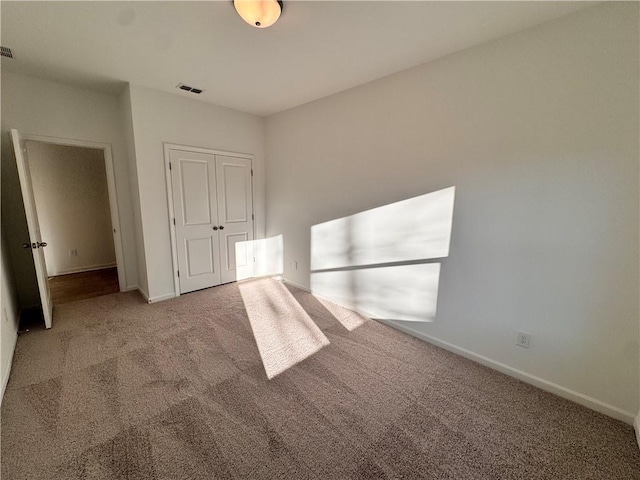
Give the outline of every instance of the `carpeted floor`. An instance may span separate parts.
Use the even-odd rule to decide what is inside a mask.
[[[274,279],[224,285],[148,306],[136,293],[116,294],[57,306],[53,330],[32,330],[19,338],[12,373],[2,406],[2,479],[351,479],[640,479],[640,455],[631,427],[449,353],[376,322],[360,319],[338,307],[325,305],[307,293],[292,288],[280,289],[269,284]],[[260,353],[264,348],[264,329],[251,325],[284,309],[294,309],[300,315],[280,318],[283,344],[312,336],[313,354],[268,380]],[[329,342],[328,346],[291,302],[291,293]],[[252,290],[271,291],[274,298],[252,300]]]

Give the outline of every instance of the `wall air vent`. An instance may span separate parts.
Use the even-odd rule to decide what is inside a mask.
[[[176,88],[186,91],[196,94],[200,94],[205,91],[204,90],[199,88],[193,87],[181,83],[176,86]]]
[[[13,54],[10,48],[2,46],[0,46],[0,55],[4,57],[13,58]]]

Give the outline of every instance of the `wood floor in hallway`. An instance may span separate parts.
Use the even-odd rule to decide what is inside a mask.
[[[118,280],[117,267],[84,272],[57,276],[49,278],[52,300],[54,305],[92,298],[119,292],[119,285]]]

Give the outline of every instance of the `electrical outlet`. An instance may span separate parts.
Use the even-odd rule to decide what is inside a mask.
[[[297,261],[292,261],[292,268],[293,270],[297,270],[298,265]]]
[[[529,348],[530,346],[530,334],[522,332],[518,332],[517,341],[516,340],[516,345],[524,348]]]
[[[77,257],[78,254],[77,249],[70,249],[69,251],[69,255],[75,257]]]

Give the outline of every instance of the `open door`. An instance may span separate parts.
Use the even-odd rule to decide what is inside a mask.
[[[47,245],[42,240],[35,204],[35,200],[31,180],[25,142],[17,130],[11,129],[10,134],[16,160],[24,206],[27,220],[30,242],[22,245],[26,248],[31,248],[33,255],[37,279],[45,323],[46,329],[51,328],[52,324],[52,312],[53,308],[48,281],[48,277],[43,249]]]

